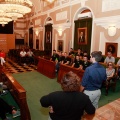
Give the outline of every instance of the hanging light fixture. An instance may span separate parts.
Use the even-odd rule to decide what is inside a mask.
[[[56,0],[43,0],[45,2],[52,3]]]
[[[45,0],[50,3],[54,2],[54,0]]]
[[[9,22],[13,20],[17,20],[17,19],[22,17],[26,14],[31,12],[32,4],[33,3],[29,0],[0,0],[0,17],[4,17],[4,20],[8,22]],[[3,22],[0,20],[1,23],[0,24]],[[9,17],[9,21],[8,20]]]

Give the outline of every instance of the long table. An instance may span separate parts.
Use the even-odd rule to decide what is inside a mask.
[[[39,72],[48,77],[52,79],[55,78],[56,74],[55,73],[55,62],[45,59],[41,57],[39,57],[39,60],[37,68],[38,72]]]
[[[107,104],[104,106],[97,109],[94,115],[89,115],[87,114],[83,116],[82,120],[120,120],[120,98],[116,100]]]
[[[31,120],[31,118],[29,110],[27,103],[26,96],[26,90],[17,82],[15,78],[12,78],[14,77],[5,70],[6,69],[0,68],[0,81],[6,84],[9,89],[9,90],[11,94],[12,95],[19,106],[21,114],[20,119],[21,120]]]
[[[79,69],[75,68],[72,67],[67,65],[61,64],[60,63],[60,68],[58,73],[57,82],[61,83],[61,80],[64,75],[65,74],[70,71],[71,71],[77,74],[80,78],[82,81],[83,73],[84,75],[84,70]]]

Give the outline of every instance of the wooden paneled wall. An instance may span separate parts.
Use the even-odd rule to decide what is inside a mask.
[[[15,35],[13,34],[0,34],[0,50],[3,49],[6,53],[10,50],[8,49],[15,49]]]

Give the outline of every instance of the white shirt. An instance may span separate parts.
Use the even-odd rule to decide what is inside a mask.
[[[115,63],[115,58],[113,57],[109,58],[108,55],[105,60],[105,64],[106,63],[110,62]]]
[[[33,52],[32,51],[28,51],[27,54],[30,58],[31,57],[33,56]]]
[[[26,56],[26,52],[25,51],[21,51],[20,54],[21,57],[25,57]]]

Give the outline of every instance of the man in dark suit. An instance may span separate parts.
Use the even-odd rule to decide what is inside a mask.
[[[85,42],[85,38],[83,32],[80,32],[79,43],[84,43]]]

